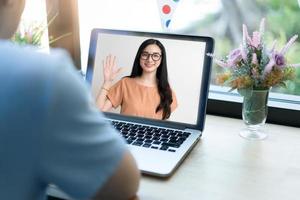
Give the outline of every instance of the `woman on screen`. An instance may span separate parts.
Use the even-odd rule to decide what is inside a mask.
[[[101,111],[109,111],[113,108],[115,109],[119,106],[121,106],[120,114],[135,116],[157,119],[161,119],[163,120],[168,119],[177,106],[177,102],[175,94],[171,89],[168,80],[166,53],[164,46],[162,45],[160,41],[153,39],[148,39],[141,44],[137,52],[132,69],[131,75],[123,78],[115,84],[112,85],[114,79],[120,71],[116,66],[116,57],[111,55],[107,56],[105,61],[103,61],[104,82],[101,88],[101,90],[97,98],[97,104]]]

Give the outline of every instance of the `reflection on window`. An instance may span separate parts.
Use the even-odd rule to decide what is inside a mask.
[[[192,1],[180,1],[170,25],[171,32],[196,35],[208,35],[214,37],[216,41],[215,54],[219,57],[224,57],[229,50],[239,46],[242,35],[242,23],[247,24],[250,32],[258,29],[257,24],[265,16],[267,29],[266,36],[266,43],[270,45],[274,38],[279,38],[278,42],[278,46],[283,46],[288,39],[295,34],[300,33],[300,25],[299,20],[300,8],[297,0],[287,0],[283,1],[277,0],[255,0],[251,1],[237,0],[196,0]],[[151,1],[129,0],[125,1],[111,0],[93,1],[95,2],[87,4],[85,0],[78,0],[79,10],[80,30],[82,51],[82,66],[86,66],[89,41],[90,32],[93,27],[102,28],[135,30],[155,32],[161,32],[163,31],[160,25],[160,18],[157,6],[157,1]],[[272,88],[272,92],[290,94],[282,98],[298,99],[294,95],[300,95],[300,68],[297,68],[297,76],[295,81],[288,82],[287,88]],[[298,40],[289,51],[287,55],[289,63],[300,63],[300,41]],[[215,85],[214,80],[214,75],[223,69],[214,65],[213,70],[212,84]]]

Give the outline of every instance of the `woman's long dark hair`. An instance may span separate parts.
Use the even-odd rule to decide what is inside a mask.
[[[161,61],[156,73],[157,82],[158,90],[160,97],[160,102],[156,109],[156,113],[161,110],[163,111],[162,118],[164,120],[169,118],[171,113],[171,103],[173,102],[172,93],[168,80],[167,63],[166,56],[166,52],[164,47],[160,41],[153,39],[148,39],[143,42],[140,46],[137,52],[130,77],[132,78],[141,76],[143,71],[142,67],[140,65],[140,58],[141,54],[145,48],[149,45],[153,44],[157,45],[160,49],[162,54]]]

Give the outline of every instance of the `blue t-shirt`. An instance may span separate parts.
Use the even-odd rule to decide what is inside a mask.
[[[74,199],[87,199],[96,193],[99,188],[103,185],[114,172],[119,164],[126,148],[125,142],[109,124],[103,120],[103,116],[98,111],[91,96],[88,88],[75,70],[69,57],[63,50],[52,50],[51,55],[36,52],[31,48],[24,48],[16,46],[6,41],[0,40],[0,199],[23,200],[44,199],[47,185],[51,183],[56,185]]]

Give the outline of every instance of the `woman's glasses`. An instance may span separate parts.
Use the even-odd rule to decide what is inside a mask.
[[[161,59],[161,55],[159,53],[155,53],[151,54],[147,52],[142,52],[140,58],[143,60],[148,60],[151,55],[152,60],[155,61],[159,61]]]

